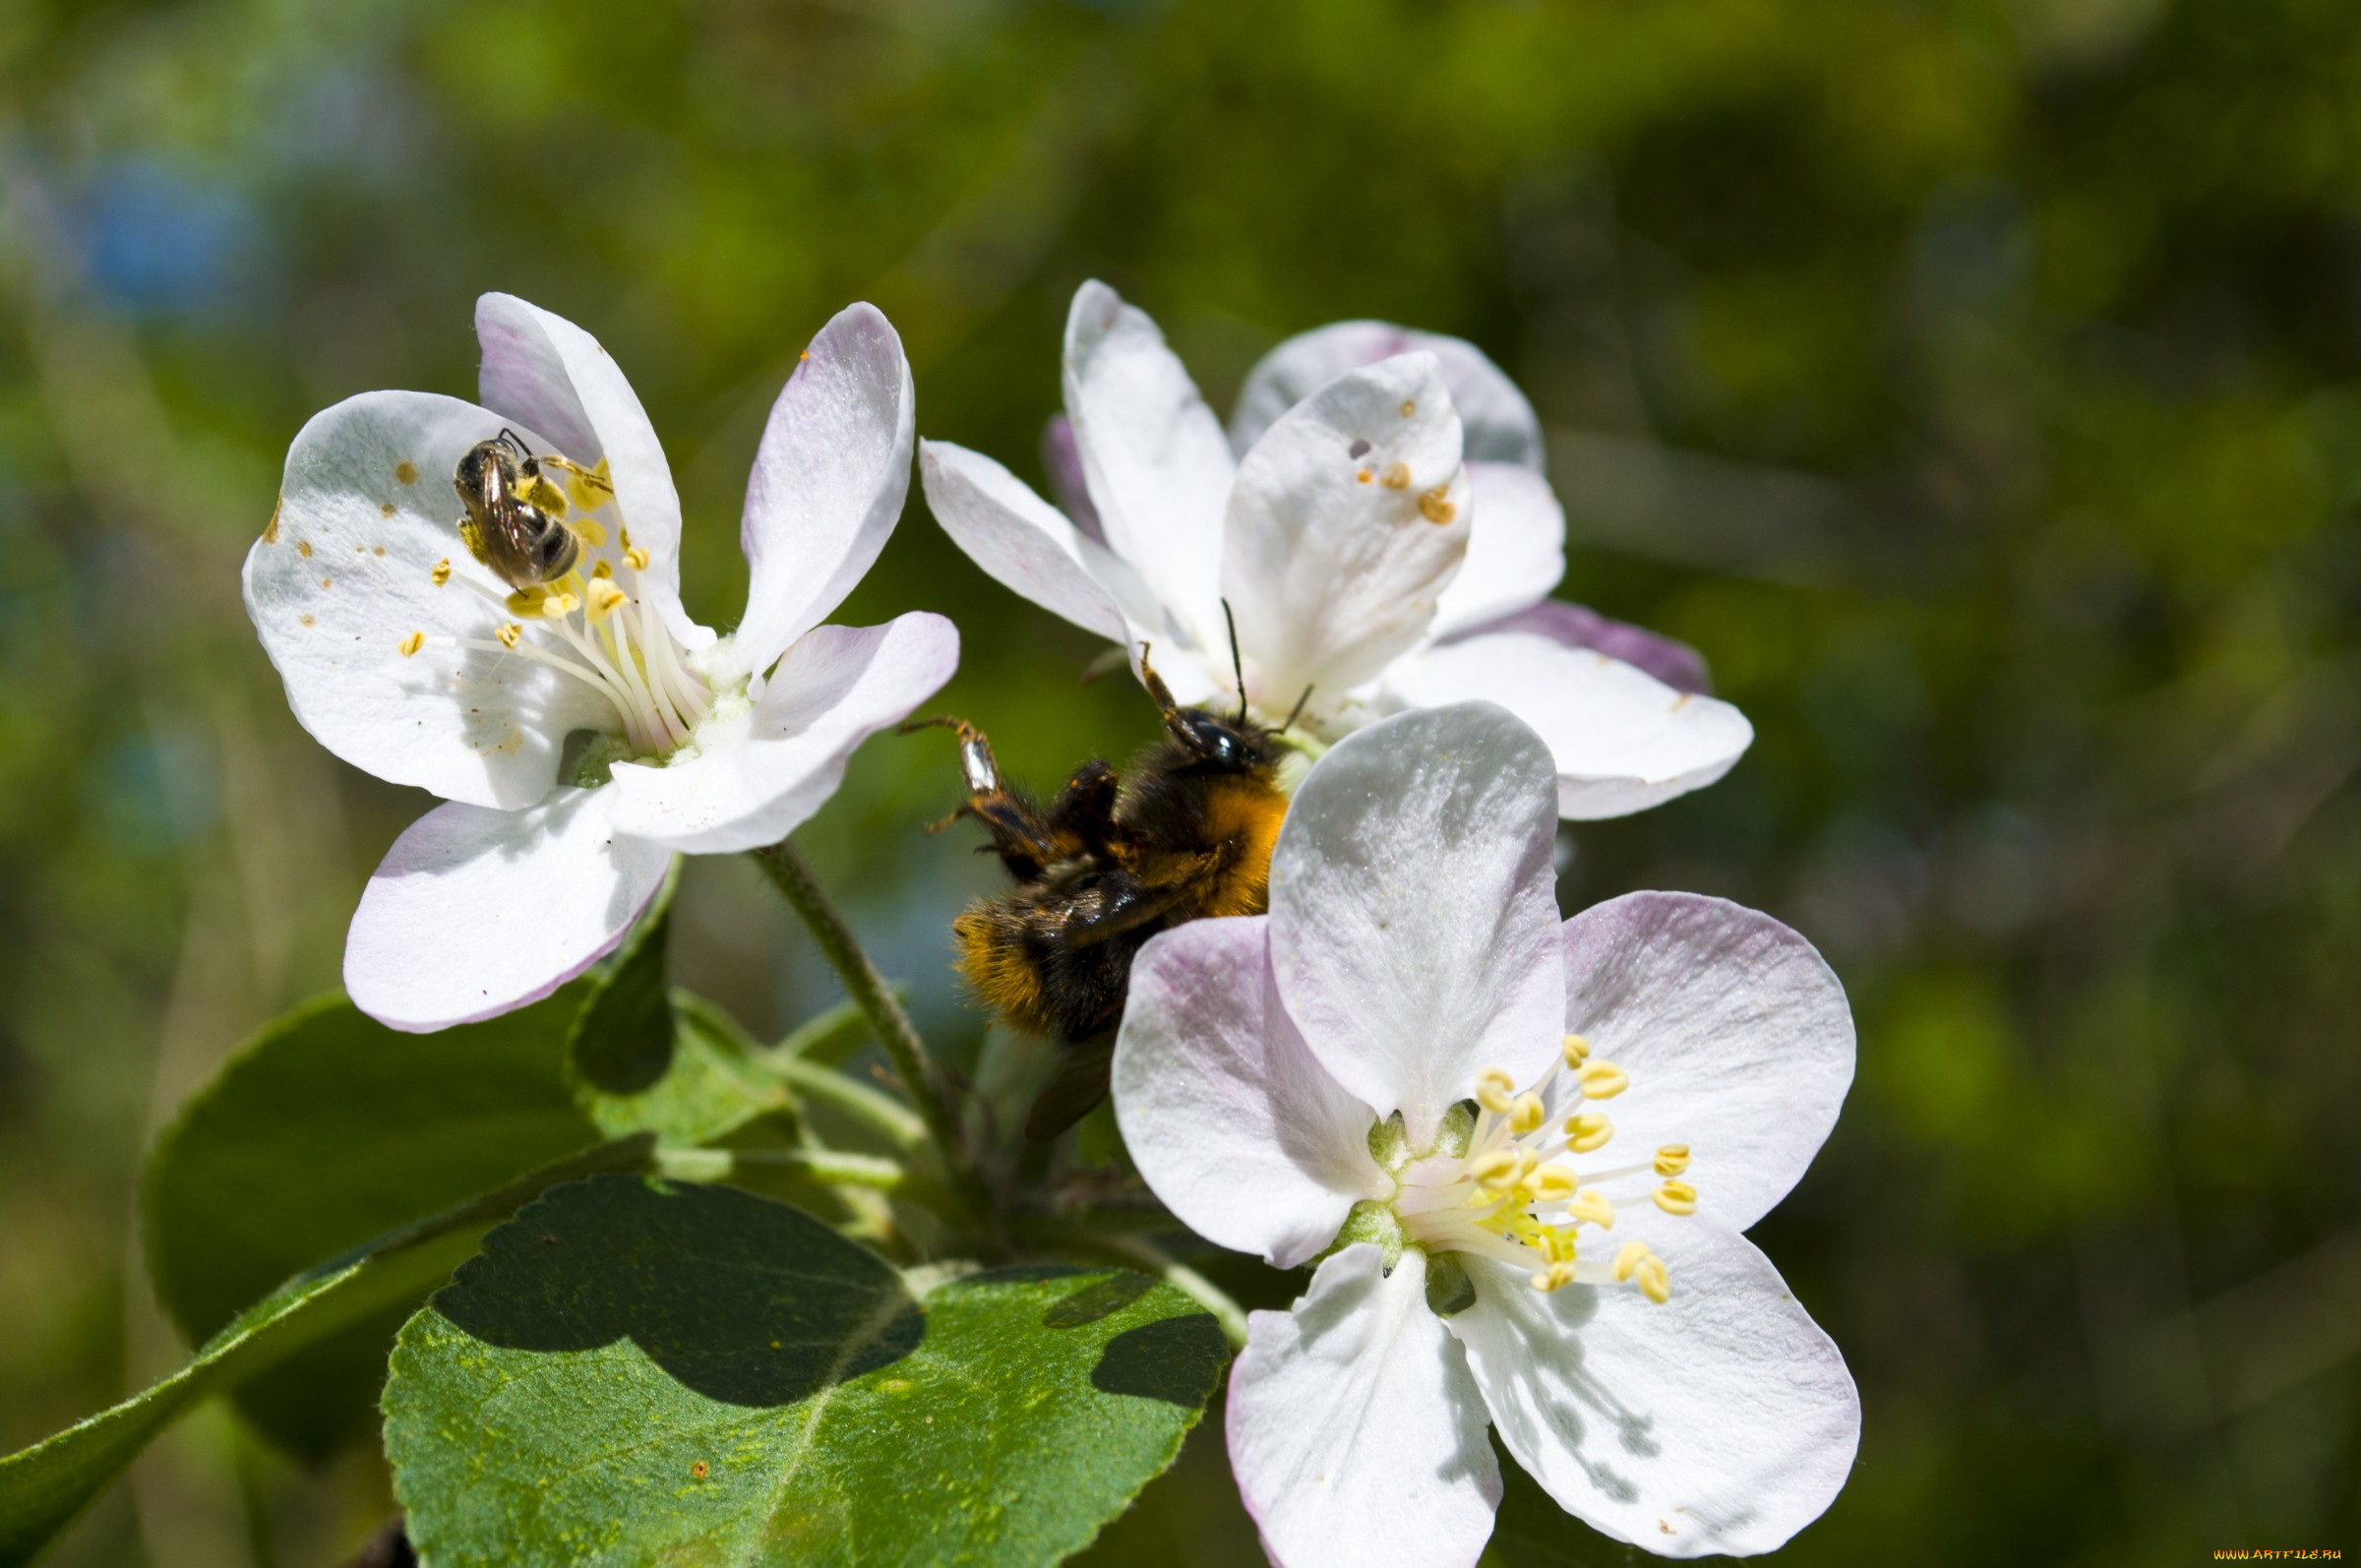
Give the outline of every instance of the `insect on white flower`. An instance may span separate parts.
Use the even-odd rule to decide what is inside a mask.
[[[1626,815],[1721,778],[1750,744],[1753,731],[1738,710],[1703,694],[1703,666],[1686,647],[1547,598],[1564,572],[1564,515],[1543,474],[1541,429],[1522,393],[1468,343],[1370,323],[1344,323],[1283,342],[1249,377],[1227,435],[1149,317],[1094,281],[1073,298],[1064,345],[1065,425],[1053,428],[1047,455],[1072,516],[1053,508],[997,461],[946,442],[921,443],[921,478],[937,520],[984,571],[1035,603],[1131,649],[1150,642],[1156,666],[1186,704],[1232,691],[1231,615],[1251,708],[1268,722],[1284,720],[1302,697],[1302,730],[1326,742],[1391,712],[1483,696],[1509,708],[1544,735],[1554,755],[1561,814],[1581,818]]]
[[[1768,1551],[1820,1514],[1843,1484],[1858,1440],[1858,1398],[1840,1355],[1742,1233],[1786,1193],[1829,1133],[1852,1075],[1853,1032],[1842,987],[1806,941],[1770,918],[1712,897],[1633,893],[1559,923],[1550,869],[1557,780],[1542,739],[1501,707],[1470,702],[1387,718],[1339,742],[1301,784],[1273,857],[1269,915],[1189,924],[1153,938],[1136,959],[1112,1072],[1118,1119],[1137,1168],[1174,1214],[1215,1242],[1317,1270],[1292,1312],[1256,1312],[1232,1376],[1227,1424],[1233,1469],[1270,1553],[1285,1568],[1473,1563],[1489,1534],[1501,1484],[1486,1426],[1559,1505],[1608,1535],[1669,1556]]]
[[[850,306],[816,336],[772,409],[749,484],[741,536],[752,573],[747,613],[727,638],[692,622],[680,602],[681,507],[662,449],[637,397],[606,350],[574,324],[507,295],[488,294],[477,303],[481,403],[394,390],[357,395],[313,417],[291,445],[278,508],[244,563],[245,603],[300,723],[344,761],[446,800],[397,838],[364,892],[347,939],[344,980],[356,1004],[395,1028],[428,1030],[500,1013],[546,995],[611,950],[658,889],[676,852],[724,854],[776,842],[826,802],[860,742],[902,719],[951,675],[957,633],[942,617],[915,612],[871,629],[820,625],[877,559],[906,498],[915,414],[910,375],[895,331],[873,306]],[[524,498],[573,535],[543,582],[457,526],[478,513],[454,486],[462,459],[490,441],[521,479],[527,457],[542,475]]]

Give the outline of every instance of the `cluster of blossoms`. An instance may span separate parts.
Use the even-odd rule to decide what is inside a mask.
[[[942,527],[992,576],[1160,669],[1182,702],[1239,702],[1306,755],[1272,855],[1268,913],[1181,924],[1140,950],[1113,1058],[1115,1110],[1131,1161],[1171,1212],[1209,1240],[1313,1273],[1292,1311],[1255,1313],[1230,1384],[1227,1436],[1241,1491],[1282,1568],[1473,1563],[1489,1534],[1502,1483],[1487,1429],[1561,1506],[1610,1536],[1667,1555],[1770,1550],[1822,1512],[1841,1486],[1858,1441],[1858,1400],[1839,1355],[1743,1234],[1793,1185],[1832,1127],[1852,1073],[1853,1034],[1842,988],[1804,939],[1766,917],[1709,897],[1643,892],[1559,920],[1551,856],[1558,820],[1634,813],[1721,777],[1752,740],[1688,648],[1549,598],[1564,570],[1564,516],[1544,476],[1541,426],[1517,388],[1469,344],[1362,322],[1287,341],[1253,371],[1225,431],[1148,318],[1094,282],[1074,298],[1048,463],[1061,512],[990,458],[945,443],[917,444],[926,496]],[[248,607],[302,724],[345,761],[444,800],[400,836],[367,886],[348,937],[344,978],[357,1005],[396,1028],[431,1031],[543,997],[614,949],[659,889],[675,858],[774,845],[830,798],[861,742],[904,719],[954,673],[957,632],[926,612],[866,629],[822,624],[877,559],[904,507],[915,433],[912,380],[894,330],[870,306],[846,309],[812,341],[769,417],[744,506],[749,606],[727,636],[692,622],[680,602],[681,508],[659,441],[618,366],[577,327],[500,294],[480,302],[481,401],[377,392],[327,409],[293,443],[278,509],[244,569]],[[538,465],[529,494],[564,525],[572,553],[522,587],[458,517],[452,481],[490,442]]]

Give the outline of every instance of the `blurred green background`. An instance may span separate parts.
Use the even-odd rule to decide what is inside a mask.
[[[285,444],[312,410],[376,387],[473,393],[472,297],[514,290],[593,330],[628,369],[666,440],[688,504],[690,608],[727,626],[744,590],[735,520],[761,418],[805,340],[843,302],[873,299],[899,325],[918,375],[920,431],[986,450],[1034,477],[1067,296],[1100,275],[1156,315],[1217,407],[1281,335],[1340,317],[1376,316],[1472,337],[1540,406],[1574,538],[1566,595],[1692,640],[1761,737],[1727,781],[1664,811],[1571,833],[1568,907],[1642,885],[1711,890],[1772,910],[1819,942],[1851,990],[1862,1034],[1858,1087],[1820,1164],[1758,1235],[1856,1371],[1866,1419],[1854,1480],[1788,1555],[1801,1563],[2184,1563],[2238,1545],[2361,1547],[2361,10],[2346,0],[897,0],[794,4],[11,0],[0,17],[0,1451],[37,1438],[176,1362],[137,1263],[132,1178],[151,1129],[246,1030],[334,980],[344,922],[368,868],[425,801],[335,764],[295,727],[238,604],[237,563],[270,513]],[[1042,778],[1147,739],[1153,715],[1126,682],[1076,685],[1091,640],[990,584],[936,530],[915,493],[902,528],[840,620],[935,607],[960,622],[967,658],[943,705],[988,727],[1012,770]],[[373,1453],[310,1473],[256,1451],[215,1412],[176,1433],[74,1532],[58,1563],[254,1562],[242,1494],[288,1564],[338,1560],[389,1506]],[[918,830],[957,799],[947,741],[878,740],[804,841],[947,1051],[976,1038],[943,967],[947,914],[990,877],[961,837]],[[831,999],[817,958],[741,866],[695,864],[675,969],[769,1031]],[[1222,1469],[1217,1422],[1100,1549],[1107,1562],[1253,1561]],[[1266,1304],[1288,1284],[1233,1271]]]

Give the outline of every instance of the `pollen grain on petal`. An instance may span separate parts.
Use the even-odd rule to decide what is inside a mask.
[[[420,471],[414,462],[405,459],[398,462],[394,469],[394,475],[398,483],[406,486],[416,483]]]
[[[506,623],[497,630],[496,636],[503,645],[511,649],[517,647],[521,637],[523,629],[519,623]]]
[[[414,630],[401,639],[398,645],[399,651],[404,658],[414,656],[424,646],[425,638],[422,631]]]
[[[1396,460],[1385,465],[1380,475],[1380,482],[1389,489],[1407,490],[1412,482],[1411,471],[1406,463]]]
[[[278,539],[280,514],[283,510],[283,496],[275,501],[272,513],[262,535],[262,543],[274,544]]]
[[[1447,486],[1439,486],[1422,494],[1419,500],[1419,508],[1422,515],[1429,522],[1438,525],[1448,525],[1457,515],[1456,505],[1449,499]]]
[[[1417,404],[1415,400],[1406,399],[1401,403],[1399,411],[1402,418],[1412,418],[1417,412]]]
[[[396,507],[391,502],[385,502],[380,505],[381,515],[388,518],[394,516],[396,513]]]
[[[306,540],[297,540],[296,545],[297,552],[300,556],[308,559],[313,553],[310,543]]]
[[[435,565],[430,573],[431,579],[436,586],[446,585],[451,578],[453,568],[450,558],[445,557]]]

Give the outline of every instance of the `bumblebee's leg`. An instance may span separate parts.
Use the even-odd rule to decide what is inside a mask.
[[[1018,880],[1034,880],[1056,856],[1053,830],[1026,801],[1001,786],[996,760],[986,736],[966,721],[950,716],[937,716],[900,725],[901,734],[933,727],[952,728],[959,737],[962,774],[970,796],[961,810],[935,826],[937,830],[966,814],[982,819],[993,836],[993,848]]]
[[[1072,836],[1087,852],[1105,852],[1112,840],[1115,828],[1115,809],[1120,790],[1120,775],[1104,760],[1094,759],[1082,764],[1045,813],[1046,825],[1053,833]]]

